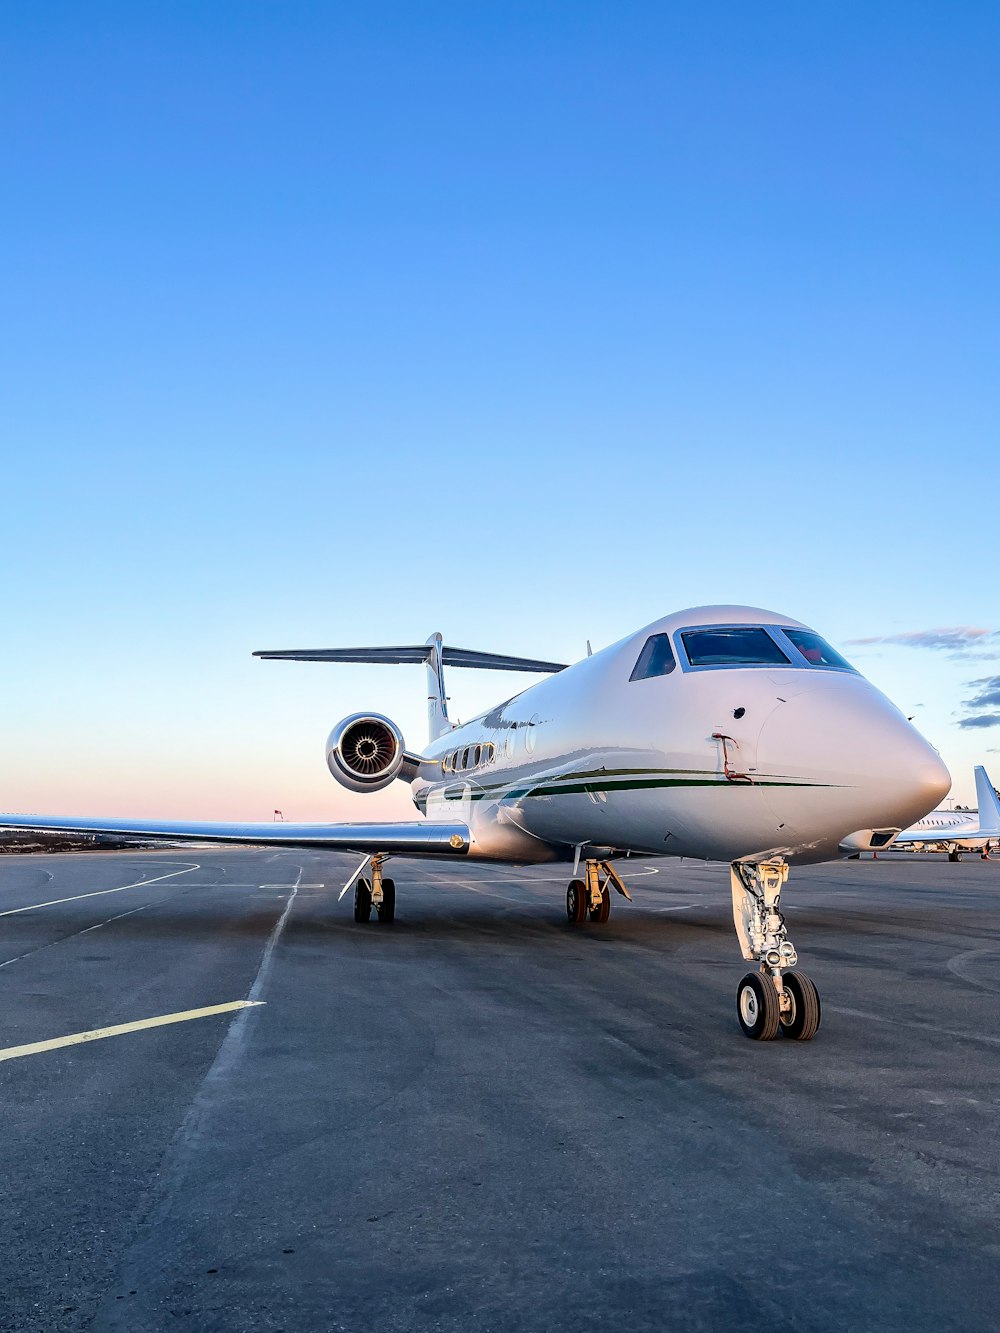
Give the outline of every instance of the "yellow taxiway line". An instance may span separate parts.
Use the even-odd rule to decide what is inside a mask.
[[[44,1041],[0,1049],[0,1061],[4,1061],[115,1036],[193,1020],[262,1005],[263,1001],[239,1000],[218,1005],[185,1011],[77,1033]]]

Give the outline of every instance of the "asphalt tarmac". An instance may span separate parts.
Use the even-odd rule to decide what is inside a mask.
[[[727,868],[688,862],[627,862],[633,905],[616,898],[610,923],[573,928],[564,921],[565,871],[392,861],[398,896],[396,924],[360,926],[336,895],[355,857],[206,849],[188,852],[13,856],[0,860],[0,1083],[3,1087],[0,1328],[59,1330],[462,1330],[991,1330],[1000,1325],[1000,1028],[1000,862],[905,856],[798,869],[783,899],[791,935],[823,998],[823,1024],[814,1043],[749,1043],[737,1027],[734,990],[744,970],[732,926]],[[251,999],[253,1006],[7,1058],[11,1047]]]

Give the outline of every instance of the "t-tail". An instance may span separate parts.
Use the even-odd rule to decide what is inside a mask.
[[[565,664],[466,649],[444,645],[441,633],[436,631],[421,645],[300,650],[279,650],[257,651],[253,655],[262,659],[362,663],[422,663],[426,666],[429,740],[433,742],[453,728],[448,713],[444,671],[445,665],[463,668],[538,673],[556,673],[565,669]]]

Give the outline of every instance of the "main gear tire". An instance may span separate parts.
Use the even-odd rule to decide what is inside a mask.
[[[372,908],[372,887],[370,881],[362,877],[356,882],[354,905],[354,919],[356,923],[365,923],[370,920]]]
[[[751,1039],[760,1041],[771,1040],[777,1037],[780,1025],[780,1005],[777,991],[770,978],[759,972],[753,972],[745,975],[739,984],[737,991],[737,1015],[743,1034]]]
[[[382,878],[382,903],[376,907],[378,918],[380,924],[390,924],[394,921],[396,896],[394,880],[390,878]]]
[[[611,907],[611,892],[609,886],[605,886],[602,891],[601,900],[597,907],[589,907],[589,916],[591,921],[595,923],[602,924],[606,923],[610,917]]]
[[[586,919],[588,906],[586,887],[583,881],[579,879],[572,879],[568,885],[566,897],[566,903],[567,917],[570,924],[576,925],[583,924]]]

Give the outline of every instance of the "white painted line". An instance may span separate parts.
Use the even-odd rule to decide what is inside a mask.
[[[0,1050],[0,1062],[106,1038],[221,1014],[261,1005],[263,1001],[249,1000],[240,1000],[219,1005],[185,1011],[73,1034],[49,1040],[12,1047]]]
[[[0,912],[0,917],[23,913],[66,903],[120,892],[137,887],[153,884],[180,875],[187,874],[202,867],[198,863],[189,863],[188,868],[167,873],[157,877],[142,880],[123,886],[73,896],[57,900],[53,900],[8,910]]]
[[[160,902],[143,905],[99,922],[80,931],[73,935],[61,938],[44,945],[29,950],[22,954],[0,962],[0,970],[26,958],[31,957],[54,944],[60,944],[97,930],[108,924],[142,912],[160,904]]]
[[[253,886],[263,889],[322,889],[326,885],[321,883],[305,884],[297,882],[294,884],[276,884],[262,884],[258,886]]]
[[[520,907],[527,907],[532,905],[529,901],[512,897],[508,895],[478,887],[470,882],[450,877],[436,876],[429,874],[425,874],[415,883],[437,883],[465,891],[470,891],[481,896],[487,896],[513,904]]]
[[[189,881],[185,888],[200,888],[204,889],[221,888],[254,888],[263,887],[253,883],[237,883],[228,881],[224,883],[209,883],[199,882],[193,883]]]
[[[693,909],[697,904],[684,904],[686,905],[672,906],[657,909],[653,909],[654,913],[662,913]]]
[[[283,932],[288,919],[301,882],[304,869],[300,865],[296,883],[292,885],[287,901],[281,914],[274,926],[267,942],[256,977],[248,994],[248,1001],[252,1003],[257,1002],[257,997],[262,991],[270,970],[272,954]],[[226,1040],[233,1032],[232,1026]]]
[[[832,1012],[854,1018],[925,1031],[944,1037],[1000,1047],[1000,1036],[993,1036],[982,1033],[964,1032],[942,1027],[930,1022],[914,1021],[898,1019],[864,1010],[824,1004],[824,1012]]]
[[[572,878],[572,872],[568,871],[566,875],[551,876],[553,875],[532,875],[518,872],[510,867],[503,867],[505,874],[511,878],[520,879],[526,883],[540,883],[545,882],[568,883],[568,878]],[[660,873],[660,867],[648,867],[634,872],[621,873],[621,878],[627,882],[635,879]]]
[[[1000,993],[1000,988],[990,980],[986,980],[975,975],[969,975],[970,967],[983,958],[996,958],[999,951],[995,948],[982,948],[962,952],[949,960],[946,965],[949,970],[962,981],[992,993]]]
[[[255,978],[247,996],[247,1002],[230,1024],[214,1060],[175,1137],[175,1142],[180,1144],[189,1143],[204,1115],[228,1076],[239,1063],[252,1032],[253,1016],[248,1010],[261,1002],[258,998],[262,993],[270,973],[274,951],[290,916],[304,870],[303,866],[297,866],[298,874],[296,883],[291,889],[287,901],[270,934]]]

